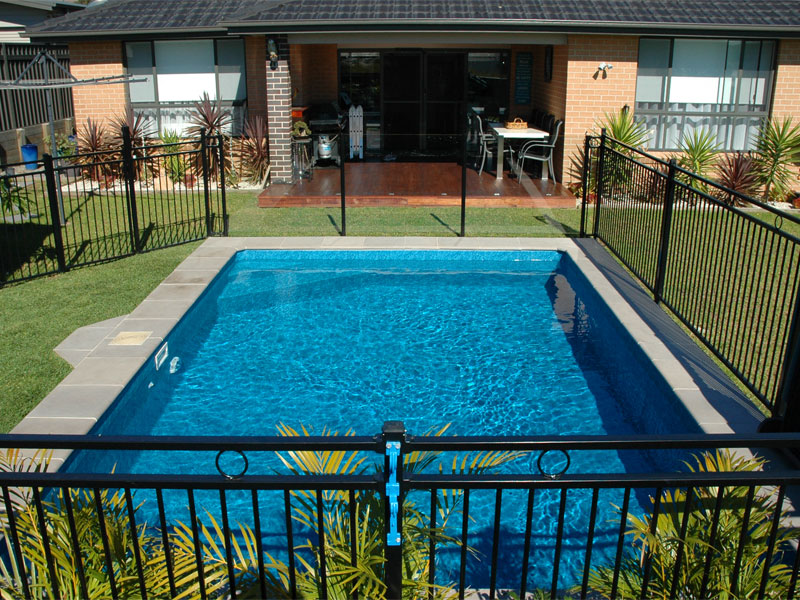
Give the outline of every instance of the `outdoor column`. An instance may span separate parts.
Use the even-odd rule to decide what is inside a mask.
[[[291,154],[291,111],[292,89],[289,67],[289,46],[286,36],[268,36],[266,41],[268,45],[270,39],[275,41],[278,51],[277,69],[273,70],[270,64],[269,48],[267,49],[266,64],[267,107],[271,177],[272,183],[289,183],[292,179]]]

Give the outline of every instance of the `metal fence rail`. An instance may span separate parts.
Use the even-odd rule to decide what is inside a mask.
[[[634,596],[708,597],[727,592],[762,598],[768,589],[790,599],[795,593],[799,564],[791,545],[800,534],[787,523],[790,487],[800,483],[798,471],[782,469],[779,458],[767,470],[727,471],[692,472],[679,468],[653,472],[581,471],[581,456],[599,452],[662,454],[748,449],[771,453],[800,448],[797,434],[631,437],[418,437],[405,435],[402,423],[388,421],[375,437],[155,438],[73,436],[0,436],[0,446],[15,448],[70,448],[86,453],[114,450],[122,463],[124,452],[194,452],[198,474],[65,472],[36,472],[33,461],[17,461],[24,468],[13,473],[0,469],[0,518],[8,552],[4,577],[21,596],[31,597],[30,585],[53,597],[104,595],[112,596],[261,597],[438,597],[447,590],[463,598],[478,590],[492,598],[510,592],[555,598],[565,594],[619,596]],[[638,518],[649,538],[668,545],[666,555],[657,544],[643,545],[630,533]],[[83,458],[77,465],[102,465]],[[167,453],[161,464],[169,471]]]
[[[0,284],[68,270],[72,268],[205,238],[212,235],[227,235],[228,228],[224,173],[213,174],[209,154],[223,157],[224,147],[222,139],[201,137],[199,141],[182,144],[134,147],[128,133],[124,130],[122,148],[78,155],[56,162],[47,154],[30,172],[23,163],[0,167],[5,172],[0,181]]]
[[[793,311],[798,299],[798,278],[800,274],[800,240],[797,236],[800,219],[692,173],[675,165],[603,136],[586,161],[595,171],[596,206],[592,233],[606,245],[637,278],[776,416],[784,416],[787,401],[781,397],[785,382]]]

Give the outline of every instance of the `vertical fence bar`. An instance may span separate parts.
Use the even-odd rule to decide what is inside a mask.
[[[58,200],[53,159],[51,155],[44,153],[43,158],[48,199],[51,218],[55,248],[56,248],[57,260],[60,272],[64,272],[68,270],[65,254],[65,250],[61,227],[62,225]]]
[[[800,431],[800,294],[797,294],[793,309],[789,334],[776,396],[778,401],[774,403],[772,414],[773,418],[777,417],[782,419],[782,428],[786,431]]]
[[[319,557],[319,567],[320,579],[319,583],[320,589],[320,600],[327,600],[328,596],[328,588],[327,579],[328,575],[327,568],[326,539],[324,525],[323,503],[322,499],[323,491],[318,489],[316,493],[317,527],[317,536],[319,545],[318,549]]]
[[[95,508],[97,512],[97,518],[104,556],[105,565],[107,570],[108,580],[112,598],[117,598],[118,594],[116,578],[108,531],[106,523],[102,495],[99,488],[93,488],[93,493]]]
[[[466,133],[462,135],[462,145],[461,186],[461,204],[460,227],[460,237],[465,237],[466,198],[467,196],[467,144],[466,140],[467,136]],[[465,114],[461,122],[466,122],[466,118]]]
[[[69,487],[62,487],[62,494],[67,515],[74,557],[78,573],[78,577],[81,593],[84,597],[88,598],[89,596],[82,553],[71,497],[71,493]]]
[[[4,504],[6,512],[5,516],[11,537],[11,542],[14,552],[15,557],[19,570],[18,574],[22,583],[23,593],[26,600],[31,599],[31,593],[29,587],[25,564],[16,525],[16,519],[13,507],[11,503],[9,487],[3,485],[2,489]]]
[[[345,173],[346,159],[346,155],[343,144],[344,144],[344,133],[346,121],[342,119],[339,124],[340,132],[339,154],[340,180],[340,195],[341,217],[341,236],[346,236],[346,178]]]
[[[287,536],[288,566],[289,571],[290,595],[291,598],[297,598],[296,574],[295,557],[293,542],[293,531],[291,511],[291,497],[290,492],[287,488],[284,492],[284,500],[285,520]]]
[[[490,585],[489,596],[490,600],[496,599],[497,575],[499,553],[500,531],[500,518],[502,506],[502,488],[498,488],[496,491],[494,521],[492,543],[492,551],[490,573]],[[502,164],[497,168],[502,168]]]
[[[521,570],[520,598],[526,598],[527,594],[527,584],[531,542],[532,526],[533,510],[535,498],[535,489],[529,489],[528,494],[526,512],[526,519],[523,548],[523,556]]]
[[[676,159],[672,158],[669,162],[668,174],[665,188],[664,205],[662,213],[662,219],[657,264],[656,276],[653,295],[656,302],[660,302],[663,294],[663,292],[669,247],[669,241],[674,200]]]
[[[209,171],[208,148],[206,132],[204,129],[200,135],[200,146],[204,194],[206,229],[206,237],[211,236],[213,229],[210,203],[209,180]]]
[[[169,538],[163,498],[163,494],[161,489],[156,489],[157,499],[157,503],[159,515],[159,520],[161,527],[161,533],[164,550],[165,563],[167,570],[168,580],[170,591],[170,595],[173,597],[177,596],[177,591],[173,567],[172,552]]]
[[[144,574],[138,535],[138,530],[135,517],[135,509],[130,488],[125,488],[124,493],[132,544],[132,552],[134,556],[139,586],[139,590],[142,600],[147,600],[147,588]]]
[[[220,200],[221,200],[222,222],[223,229],[222,234],[226,237],[228,236],[229,226],[226,201],[226,187],[224,161],[224,143],[222,134],[217,134],[218,154],[218,159],[220,166],[220,171],[218,185],[218,190],[221,195]]]
[[[590,136],[586,135],[584,143],[584,156],[581,183],[582,194],[580,223],[579,232],[579,237],[582,238],[586,237],[585,226],[586,212],[588,192],[587,188],[589,179],[588,175],[590,167]]]
[[[595,202],[595,210],[593,226],[593,237],[597,238],[599,226],[600,208],[604,191],[604,184],[605,175],[604,171],[605,165],[606,143],[606,130],[604,127],[601,131],[597,172],[596,178],[597,180],[597,186]]]
[[[136,202],[135,185],[135,177],[131,136],[128,126],[122,126],[122,133],[123,142],[122,151],[122,157],[123,175],[125,182],[130,228],[131,248],[132,253],[137,253],[141,251],[139,234],[138,213]]]
[[[402,553],[403,455],[403,444],[405,437],[405,427],[403,421],[388,421],[383,424],[382,435],[385,450],[384,457],[384,479],[385,483],[384,502],[384,517],[386,525],[385,568],[387,592],[387,599],[402,599],[402,574],[403,570]]]
[[[467,548],[467,543],[469,524],[469,510],[470,490],[468,488],[464,490],[464,498],[462,514],[462,530],[460,554],[459,585],[459,589],[458,596],[459,600],[464,600],[466,584],[466,570]]]

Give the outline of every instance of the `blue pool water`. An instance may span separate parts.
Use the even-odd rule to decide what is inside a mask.
[[[674,433],[699,431],[661,379],[567,255],[557,252],[329,251],[248,251],[238,253],[169,336],[167,359],[158,371],[150,359],[93,431],[100,434],[157,435],[276,435],[278,424],[363,435],[379,434],[383,421],[403,420],[409,433],[420,435],[449,423],[449,435],[509,435]],[[214,455],[78,454],[68,464],[71,471],[214,473]],[[565,587],[572,583],[583,556],[579,540],[587,528],[589,493],[570,492],[567,541],[560,580]],[[653,464],[654,457],[635,453],[597,452],[574,456],[570,472],[642,472],[673,465]],[[508,492],[502,522],[505,564],[518,569],[525,501]],[[613,552],[617,527],[611,505],[622,501],[611,491],[602,495],[596,552]],[[555,536],[558,494],[543,493],[537,500],[534,529],[542,541]],[[541,541],[542,555],[534,554],[530,585],[549,586],[546,542]],[[486,551],[491,521],[482,518],[470,534],[470,544]],[[264,538],[281,547],[282,512],[265,527]],[[249,497],[229,507],[234,520],[252,518]],[[183,517],[187,496],[176,493],[167,498],[168,510]],[[494,498],[477,494],[472,504],[478,515],[493,508]],[[271,472],[275,461],[251,459],[250,472]],[[533,467],[528,459],[506,467],[525,472]],[[444,579],[452,565],[444,552],[440,574]],[[646,497],[632,500],[637,511],[647,504]],[[474,568],[488,571],[485,560]]]

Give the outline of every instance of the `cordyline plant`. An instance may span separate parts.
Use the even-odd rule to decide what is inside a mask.
[[[247,120],[244,126],[242,138],[239,142],[236,152],[237,161],[241,166],[243,176],[250,181],[262,187],[265,186],[270,174],[270,163],[268,141],[268,131],[264,117],[257,116]]]
[[[745,196],[753,196],[756,192],[758,185],[758,179],[755,170],[755,161],[752,154],[738,152],[734,154],[725,154],[716,166],[717,171],[716,180],[720,185],[732,191]],[[716,189],[713,194],[723,202],[729,205],[735,205],[742,202],[736,195],[720,189]]]
[[[618,575],[616,598],[643,598],[644,565],[650,560],[650,578],[645,597],[662,599],[683,598],[758,598],[764,569],[768,569],[767,598],[786,598],[789,590],[792,570],[785,560],[792,551],[791,544],[798,532],[786,526],[788,511],[778,508],[772,490],[757,486],[753,488],[733,485],[724,487],[694,488],[687,510],[687,492],[681,489],[663,492],[654,534],[652,531],[652,514],[641,517],[630,516],[628,536],[632,539],[634,552],[623,559]],[[726,449],[695,456],[695,465],[687,464],[692,472],[705,473],[759,471],[766,462],[760,458],[743,458]],[[615,577],[614,567],[598,567],[590,573],[589,586],[601,597],[610,598]],[[767,562],[767,553],[773,533],[775,537],[774,553]],[[706,563],[710,559],[709,575],[702,595]],[[673,580],[679,555],[681,560],[677,581]],[[751,511],[745,510],[751,499]]]
[[[100,182],[111,182],[116,178],[116,174],[108,162],[112,155],[111,140],[104,125],[89,118],[78,132],[78,153],[73,160],[84,167],[84,173],[90,180]]]
[[[212,101],[207,93],[204,93],[200,100],[195,103],[189,114],[190,125],[186,131],[188,135],[199,138],[204,132],[207,137],[225,136],[225,129],[231,124],[231,113],[223,107],[220,100]],[[211,151],[209,155],[209,176],[219,181],[220,167],[224,168],[226,173],[230,170],[230,159],[226,153],[222,152],[224,162],[220,164],[219,152]],[[195,173],[200,174],[202,170],[202,157],[196,155],[194,167]]]

